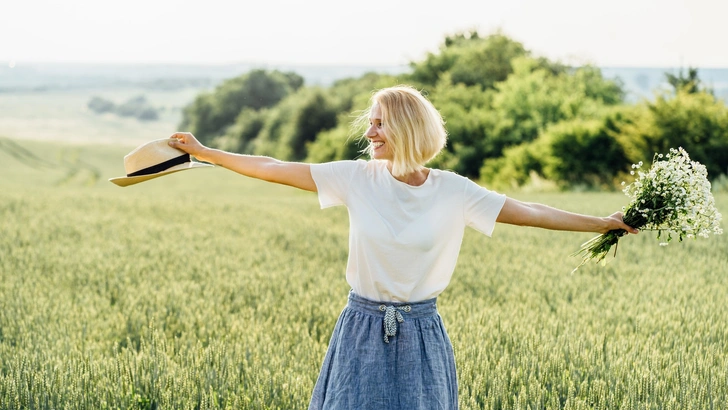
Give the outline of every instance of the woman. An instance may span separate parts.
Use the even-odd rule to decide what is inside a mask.
[[[373,95],[370,107],[358,120],[370,122],[364,137],[369,141],[368,152],[373,160],[341,161],[319,164],[282,162],[272,158],[234,154],[204,147],[189,133],[175,133],[169,143],[203,161],[213,163],[247,176],[317,192],[321,208],[345,204],[350,214],[349,254],[346,277],[351,289],[347,305],[336,324],[308,409],[456,409],[458,405],[456,372],[452,347],[436,308],[436,298],[448,285],[456,263],[465,227],[470,226],[490,237],[496,222],[558,230],[604,233],[613,229],[636,230],[624,224],[620,212],[602,218],[576,214],[533,203],[525,203],[488,190],[452,172],[426,168],[425,164],[439,153],[446,141],[444,121],[433,105],[416,90],[406,85],[380,90]]]

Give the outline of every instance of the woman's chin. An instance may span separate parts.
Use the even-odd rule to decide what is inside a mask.
[[[391,159],[387,156],[385,152],[375,151],[374,150],[371,154],[371,158],[373,159],[382,160],[387,160]]]

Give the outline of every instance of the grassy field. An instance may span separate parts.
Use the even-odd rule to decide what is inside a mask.
[[[187,171],[122,189],[105,180],[123,174],[122,158],[133,146],[71,145],[2,139],[0,143],[0,355],[0,409],[209,409],[305,409],[337,316],[346,303],[348,287],[344,279],[348,228],[345,208],[319,211],[315,195],[286,187],[262,184],[219,168]],[[459,374],[460,405],[465,409],[722,409],[728,405],[728,235],[660,247],[648,233],[623,239],[617,256],[605,267],[588,265],[571,275],[579,260],[567,256],[592,236],[499,225],[491,239],[468,229],[452,284],[441,296],[438,304],[454,346]],[[579,212],[609,214],[626,203],[621,192],[513,195]],[[728,212],[728,195],[716,197],[723,214]]]

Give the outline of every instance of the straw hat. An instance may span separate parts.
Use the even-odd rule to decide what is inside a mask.
[[[195,162],[191,162],[190,155],[181,150],[168,146],[169,138],[150,141],[138,147],[124,157],[124,165],[127,175],[124,177],[110,178],[109,181],[119,186],[124,187],[172,173],[189,169],[207,167],[212,167],[212,165]]]

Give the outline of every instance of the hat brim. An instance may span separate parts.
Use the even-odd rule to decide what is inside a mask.
[[[213,167],[213,165],[196,162],[189,162],[171,167],[164,171],[157,173],[146,175],[142,175],[130,177],[124,177],[110,178],[109,181],[119,186],[124,187],[142,182],[169,174],[194,168]]]

